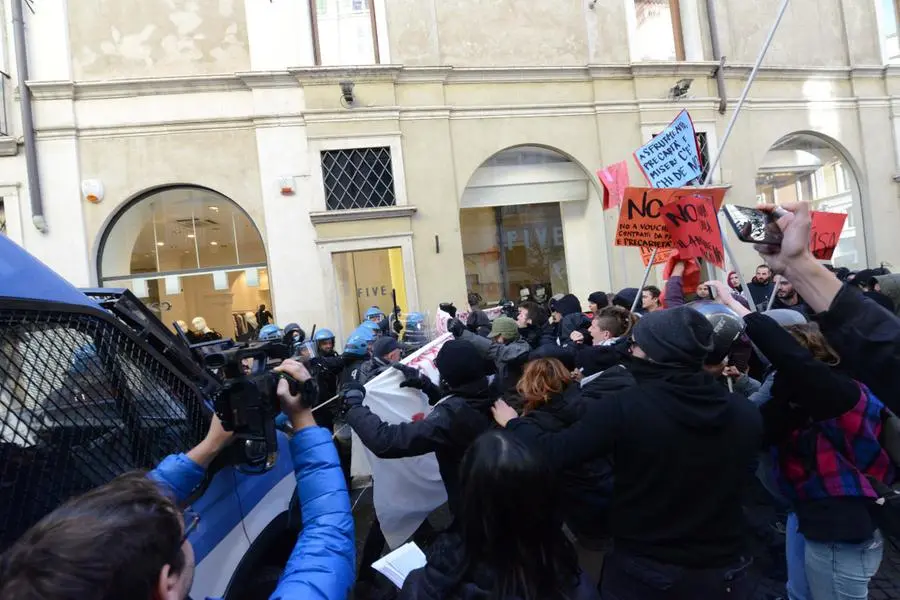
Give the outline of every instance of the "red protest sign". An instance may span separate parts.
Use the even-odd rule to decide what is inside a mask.
[[[835,250],[848,215],[844,213],[835,213],[811,211],[811,221],[810,250],[816,259],[823,260],[831,260]]]
[[[658,248],[656,256],[653,262],[654,265],[664,263],[668,261],[670,257],[674,255],[676,251],[672,248]],[[641,258],[645,267],[649,265],[650,257],[652,256],[653,248],[640,247]]]
[[[626,161],[622,161],[597,171],[598,178],[604,187],[603,204],[603,209],[606,210],[620,205],[624,198],[625,190],[629,184],[629,180],[628,169]]]
[[[624,202],[620,208],[615,244],[621,246],[635,246],[649,248],[671,248],[675,246],[662,218],[662,207],[680,199],[699,195],[711,199],[717,212],[723,202],[727,187],[710,186],[709,187],[659,188],[629,187],[625,190]]]
[[[674,246],[679,252],[680,258],[703,258],[719,267],[724,269],[724,251],[717,216],[717,211],[711,198],[700,195],[695,195],[678,199],[662,208],[665,225],[674,242]]]

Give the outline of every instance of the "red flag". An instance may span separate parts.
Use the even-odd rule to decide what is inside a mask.
[[[603,209],[606,210],[620,205],[624,198],[625,190],[629,185],[629,180],[628,169],[626,161],[622,161],[597,171],[597,176],[604,187],[603,204]]]
[[[663,221],[674,242],[675,247],[682,258],[702,258],[724,269],[724,251],[717,218],[717,212],[712,199],[701,194],[697,194],[679,199],[662,207]]]
[[[838,242],[848,215],[844,213],[836,213],[813,211],[811,217],[810,251],[818,260],[831,260]]]

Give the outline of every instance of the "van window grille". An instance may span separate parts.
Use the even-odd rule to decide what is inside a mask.
[[[67,499],[104,483],[129,470],[151,468],[169,454],[188,450],[203,438],[209,421],[193,388],[165,367],[144,345],[99,316],[59,311],[0,309],[0,552],[7,547],[35,522]]]

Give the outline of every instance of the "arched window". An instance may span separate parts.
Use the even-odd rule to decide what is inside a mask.
[[[132,201],[110,223],[102,240],[98,260],[98,276],[103,287],[128,287],[154,310],[167,325],[182,320],[198,337],[204,334],[197,317],[202,319],[210,330],[224,337],[246,338],[253,335],[261,325],[256,315],[261,311],[263,320],[272,309],[264,244],[256,227],[236,203],[216,191],[194,186],[174,186],[153,190]]]
[[[823,137],[808,133],[793,133],[775,143],[765,156],[762,166],[758,170],[756,183],[758,200],[768,202],[809,201],[813,210],[847,213],[848,217],[832,260],[835,266],[844,266],[851,269],[864,268],[867,262],[859,187],[852,167],[835,144]]]
[[[468,291],[480,294],[486,302],[492,303],[502,299],[518,301],[530,297],[542,301],[553,295],[569,292],[561,208],[561,202],[587,201],[589,194],[588,179],[581,167],[559,152],[536,146],[520,146],[497,153],[482,164],[469,181],[461,201],[460,225]]]

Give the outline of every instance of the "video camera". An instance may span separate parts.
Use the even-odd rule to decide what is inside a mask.
[[[292,395],[300,395],[304,405],[310,407],[317,396],[313,379],[302,384],[283,373],[273,373],[272,369],[290,357],[305,362],[311,357],[305,343],[301,345],[301,352],[280,341],[268,341],[237,344],[230,340],[224,340],[192,348],[202,357],[203,365],[220,379],[222,384],[213,395],[214,410],[221,421],[225,430],[234,432],[236,436],[247,441],[247,448],[258,446],[259,452],[246,452],[249,466],[267,469],[275,464],[278,449],[275,420],[281,410],[276,388],[280,379],[287,379]]]

